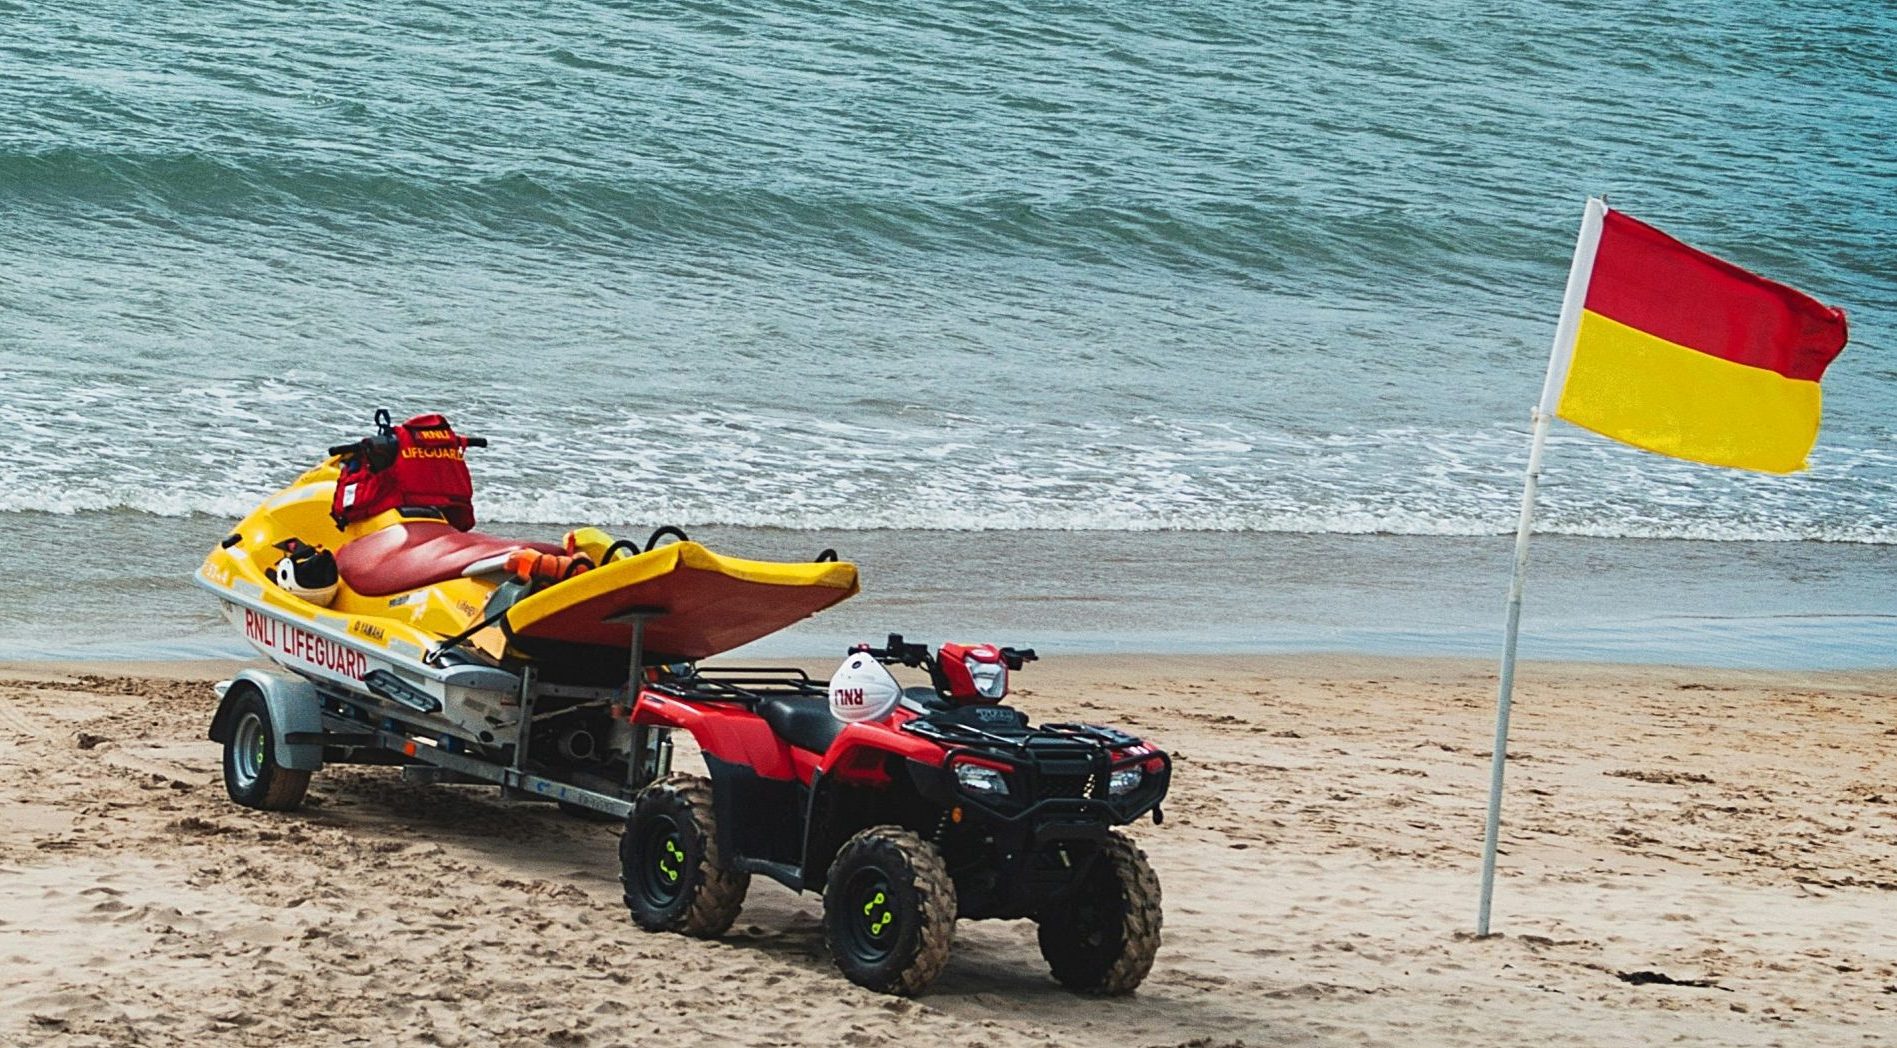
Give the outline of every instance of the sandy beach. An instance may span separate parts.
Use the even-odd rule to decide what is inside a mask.
[[[840,978],[823,954],[815,900],[758,880],[735,930],[717,944],[641,933],[626,919],[616,878],[615,826],[581,822],[475,788],[403,784],[390,769],[330,768],[316,778],[308,808],[282,816],[235,808],[223,794],[216,746],[203,737],[215,664],[13,666],[0,687],[0,1043],[26,1045],[638,1045],[655,1043],[993,1045],[1588,1044],[1831,1045],[1888,1043],[1897,1022],[1897,775],[1897,679],[1888,673],[1806,674],[1534,664],[1521,675],[1494,938],[1470,939],[1492,712],[1493,669],[1477,663],[1322,656],[1146,658],[1051,658],[1022,678],[1018,702],[1040,715],[1127,724],[1172,749],[1179,768],[1164,824],[1133,827],[1165,884],[1165,942],[1151,977],[1135,997],[1101,1002],[1067,995],[1046,976],[1027,923],[961,923],[953,961],[933,992],[914,1002],[869,995]]]

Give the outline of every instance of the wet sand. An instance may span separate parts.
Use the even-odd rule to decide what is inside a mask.
[[[1067,995],[1046,976],[1028,923],[963,922],[949,968],[930,995],[910,1003],[861,992],[837,975],[822,952],[817,901],[758,878],[737,927],[717,944],[641,933],[625,917],[616,879],[615,826],[581,822],[477,788],[402,784],[391,769],[330,768],[316,777],[307,809],[280,815],[238,809],[223,796],[216,746],[204,738],[215,668],[192,664],[15,667],[0,673],[0,1043],[28,1045],[641,1045],[654,1043],[1149,1046],[1630,1044],[1835,1045],[1888,1043],[1897,1008],[1897,674],[1752,672],[1541,664],[1525,667],[1519,690],[1494,938],[1471,939],[1494,685],[1486,663],[1323,656],[1167,658],[1049,658],[1020,677],[1019,703],[1041,717],[1117,722],[1173,750],[1179,769],[1164,824],[1132,827],[1165,884],[1165,941],[1153,974],[1135,997],[1101,1002]]]

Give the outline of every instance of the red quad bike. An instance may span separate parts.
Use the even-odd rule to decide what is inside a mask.
[[[1142,851],[1115,829],[1149,813],[1158,823],[1172,768],[1167,753],[1118,730],[1084,724],[1030,725],[1027,715],[1004,704],[1010,671],[1035,658],[1034,651],[946,643],[936,652],[892,634],[885,648],[855,647],[828,687],[797,670],[698,670],[645,685],[632,712],[633,723],[689,730],[702,749],[711,779],[674,773],[651,783],[635,799],[620,846],[626,904],[642,928],[711,938],[725,933],[740,912],[751,874],[762,873],[797,891],[822,891],[825,942],[839,967],[851,981],[878,992],[911,995],[924,991],[946,964],[957,918],[1028,918],[1037,921],[1040,949],[1058,982],[1085,994],[1126,994],[1146,977],[1160,943],[1160,884]],[[932,686],[902,688],[884,666],[927,669]]]

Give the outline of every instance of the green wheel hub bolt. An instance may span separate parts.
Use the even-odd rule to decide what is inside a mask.
[[[863,914],[870,919],[868,929],[871,935],[880,937],[894,920],[894,915],[886,906],[887,896],[885,891],[879,890],[863,905]]]
[[[669,881],[676,882],[680,875],[677,865],[668,865],[668,858],[672,863],[682,865],[685,858],[685,854],[678,844],[676,838],[668,837],[664,843],[664,854],[658,858],[657,865],[660,872]]]

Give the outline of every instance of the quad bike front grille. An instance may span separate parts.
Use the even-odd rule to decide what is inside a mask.
[[[1078,798],[1090,796],[1092,792],[1092,775],[1088,773],[1070,774],[1043,774],[1038,777],[1037,801],[1055,798]]]

